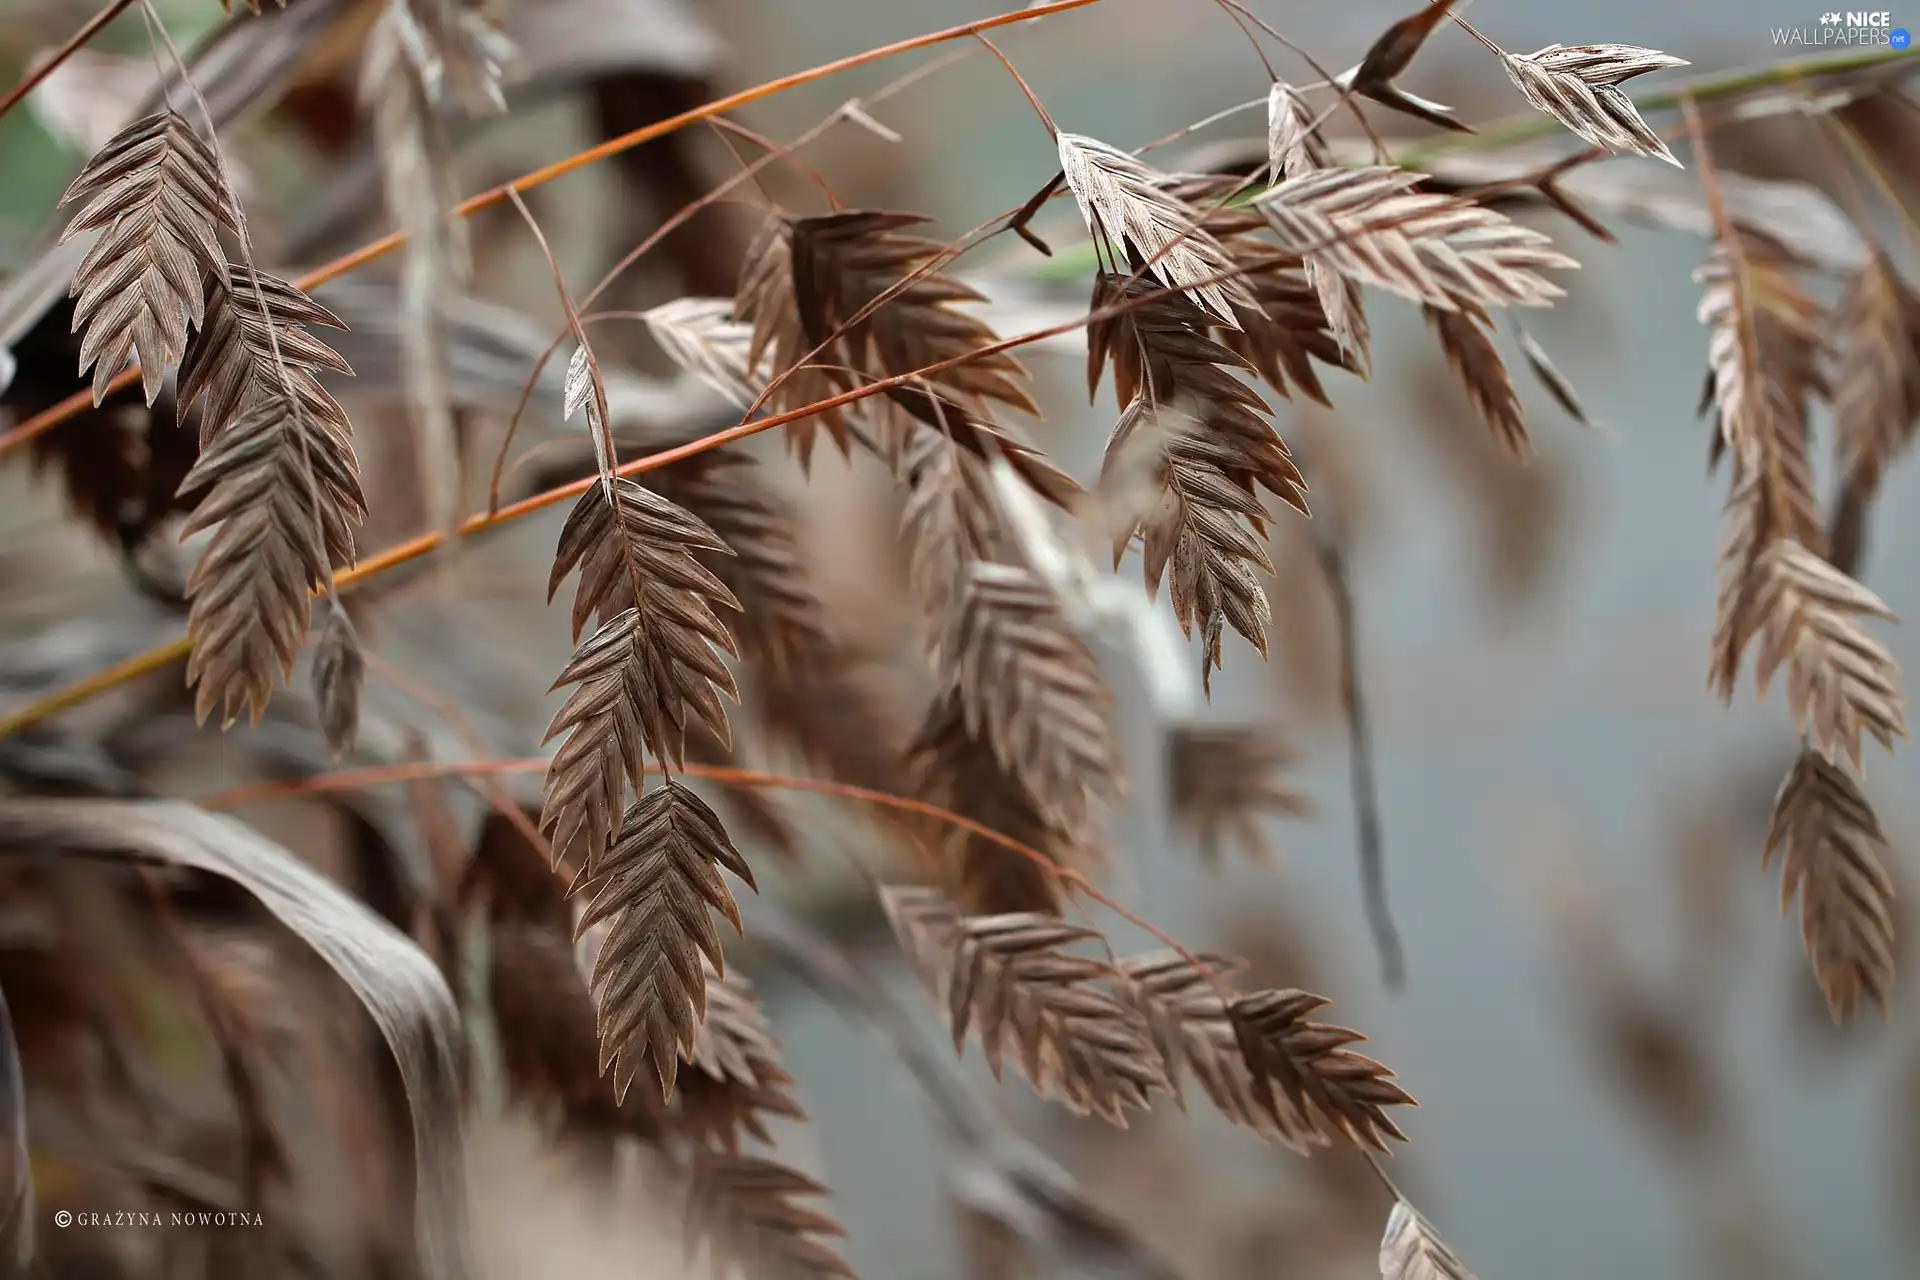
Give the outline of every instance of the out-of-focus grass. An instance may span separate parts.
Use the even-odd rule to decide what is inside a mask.
[[[23,104],[0,119],[0,169],[8,178],[0,187],[0,263],[10,264],[46,219],[82,158],[47,133],[31,110]],[[64,5],[42,5],[33,17],[37,30],[29,30],[26,21],[10,24],[0,51],[0,87],[17,83],[38,51],[54,47],[82,25],[99,6],[97,0],[78,0]],[[211,0],[156,0],[170,35],[183,52],[221,20],[220,7]],[[88,46],[97,53],[131,57],[147,57],[148,43],[145,27],[136,11],[128,11]]]

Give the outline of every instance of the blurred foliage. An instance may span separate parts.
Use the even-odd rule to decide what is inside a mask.
[[[0,259],[10,262],[39,229],[84,157],[51,136],[31,109],[0,116],[0,168],[9,178],[0,188]],[[20,11],[0,20],[0,82],[15,84],[45,47],[48,33],[77,30],[99,6],[96,0],[9,0],[8,9],[17,3]],[[183,51],[223,17],[217,0],[154,0],[175,42]],[[115,21],[87,46],[95,52],[119,56],[145,56],[147,46],[143,22],[135,8]]]

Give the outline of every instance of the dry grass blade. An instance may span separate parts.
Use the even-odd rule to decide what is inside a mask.
[[[1777,793],[1767,835],[1765,861],[1782,852],[1782,911],[1799,895],[1805,948],[1833,1019],[1838,1023],[1851,1017],[1862,994],[1871,998],[1885,1010],[1896,972],[1896,928],[1892,910],[1895,888],[1884,861],[1886,842],[1876,816],[1852,777],[1814,751],[1803,751]]]
[[[969,735],[987,744],[1003,769],[1033,798],[1050,824],[1081,837],[1091,834],[1098,810],[1117,801],[1123,790],[1124,762],[1112,721],[1113,696],[1102,677],[1096,657],[1065,620],[1051,591],[1025,569],[976,561],[965,578],[945,645],[946,694],[958,702]]]
[[[1443,23],[1455,0],[1432,0],[1428,7],[1394,23],[1372,44],[1362,62],[1336,78],[1335,84],[1408,115],[1448,129],[1463,132],[1473,131],[1450,115],[1452,109],[1401,90],[1393,81],[1406,70],[1429,36]]]
[[[1161,951],[1130,957],[1120,962],[1114,986],[1121,999],[1135,1007],[1146,1020],[1154,1045],[1164,1064],[1169,1090],[1184,1109],[1181,1075],[1189,1072],[1224,1118],[1266,1140],[1278,1142],[1304,1155],[1329,1144],[1328,1136],[1289,1106],[1273,1109],[1262,1099],[1240,1050],[1222,993],[1228,980],[1242,965],[1225,959],[1204,956],[1204,971],[1173,951]]]
[[[1565,291],[1537,273],[1542,270],[1575,268],[1580,264],[1552,247],[1548,236],[1513,223],[1505,215],[1456,196],[1413,190],[1425,175],[1385,165],[1311,172],[1267,190],[1255,202],[1286,247],[1325,262],[1341,274],[1443,310],[1455,310],[1464,304],[1545,306]]]
[[[1147,1110],[1151,1091],[1166,1089],[1165,1071],[1139,1011],[1091,984],[1112,978],[1113,970],[1103,961],[1067,954],[1062,947],[1099,937],[1095,931],[1043,915],[1025,912],[963,918],[956,933],[947,1014],[957,1050],[969,1029],[976,1028],[990,1071],[999,1079],[1005,1050],[1011,1048],[1021,1071],[1040,1095],[1060,1101],[1076,1114],[1092,1114],[1125,1128],[1127,1109]]]
[[[345,412],[314,376],[321,371],[350,375],[352,371],[338,353],[308,332],[308,325],[344,329],[343,321],[291,284],[260,272],[260,295],[256,295],[245,267],[221,265],[205,284],[205,320],[190,342],[180,365],[177,400],[181,421],[197,403],[201,411],[200,437],[203,447],[225,430],[256,395],[285,395],[274,354],[275,346],[307,420],[319,420],[345,436],[350,431]]]
[[[93,367],[93,396],[97,406],[132,354],[138,352],[146,401],[150,406],[159,394],[167,369],[185,349],[188,323],[199,326],[204,318],[202,279],[206,272],[225,273],[225,259],[218,233],[237,230],[216,155],[183,116],[169,110],[137,121],[118,134],[90,161],[63,196],[60,203],[85,202],[64,233],[63,240],[86,230],[102,233],[75,272],[70,292],[76,299],[73,329],[87,328],[80,354],[80,373]]]
[[[1089,230],[1107,246],[1114,270],[1126,265],[1145,270],[1171,288],[1184,290],[1207,312],[1229,327],[1237,327],[1236,309],[1254,306],[1243,285],[1230,277],[1233,261],[1216,240],[1200,227],[1200,215],[1166,190],[1166,177],[1130,155],[1095,139],[1063,132],[1056,137],[1063,172]]]
[[[186,674],[195,687],[196,717],[203,721],[219,706],[224,724],[231,725],[243,709],[258,723],[277,679],[290,675],[310,619],[309,592],[328,580],[331,568],[353,562],[353,528],[367,516],[350,441],[336,423],[315,419],[270,393],[260,395],[206,447],[181,487],[183,496],[206,491],[185,525],[185,533],[218,526],[188,581],[189,634],[194,643]]]
[[[643,314],[648,330],[660,347],[682,369],[699,377],[741,411],[748,410],[770,379],[764,356],[757,366],[748,359],[753,346],[754,329],[734,318],[735,303],[733,299],[684,297],[658,305]]]
[[[359,638],[343,608],[335,606],[331,610],[312,657],[312,678],[321,726],[331,758],[336,764],[351,751],[358,736],[361,694],[364,685],[366,664]]]
[[[1225,620],[1265,655],[1272,611],[1254,569],[1273,569],[1263,543],[1268,518],[1258,490],[1265,489],[1304,514],[1304,482],[1285,443],[1264,418],[1268,405],[1231,370],[1248,367],[1235,354],[1204,336],[1203,313],[1182,295],[1166,295],[1089,328],[1089,382],[1095,387],[1110,356],[1118,396],[1126,408],[1109,439],[1102,471],[1110,510],[1121,516],[1113,528],[1117,562],[1137,529],[1144,535],[1143,574],[1150,593],[1167,576],[1176,616],[1189,636],[1196,622],[1207,637]],[[1094,307],[1155,290],[1152,284],[1106,275],[1097,280]],[[1111,491],[1137,474],[1151,478],[1141,493]]]
[[[1510,375],[1492,337],[1492,322],[1485,310],[1475,305],[1463,305],[1459,310],[1444,310],[1430,306],[1422,308],[1449,364],[1475,406],[1503,448],[1516,457],[1526,458],[1530,451],[1524,413]]]
[[[737,685],[722,656],[738,656],[737,644],[716,610],[740,607],[720,579],[700,563],[699,554],[727,553],[726,544],[708,527],[677,506],[624,477],[596,484],[581,495],[563,528],[549,586],[549,598],[577,567],[581,573],[571,617],[576,640],[596,616],[599,628],[577,649],[555,684],[576,686],[549,726],[548,739],[565,734],[546,776],[542,828],[551,834],[557,855],[570,852],[583,840],[579,853],[590,865],[615,836],[625,784],[638,794],[644,789],[644,754],[673,765],[680,762],[687,727],[694,722],[724,745],[730,739],[721,694],[737,699]]]
[[[1705,286],[1698,312],[1699,321],[1711,329],[1709,354],[1711,402],[1719,414],[1719,437],[1726,447],[1756,471],[1767,489],[1773,531],[1817,549],[1820,535],[1807,458],[1809,398],[1827,390],[1819,365],[1826,347],[1825,310],[1800,287],[1793,273],[1806,263],[1765,235],[1737,226],[1721,238],[1694,278]]]
[[[1866,733],[1891,751],[1894,738],[1907,736],[1900,670],[1889,649],[1866,634],[1859,622],[1868,617],[1897,620],[1877,596],[1795,542],[1780,540],[1769,545],[1760,564],[1761,586],[1753,607],[1761,622],[1761,648],[1756,660],[1757,679],[1762,695],[1775,671],[1785,664],[1788,672],[1787,697],[1793,723],[1828,761],[1843,750],[1857,770],[1861,764],[1861,734]]]
[[[939,241],[901,233],[929,221],[917,214],[862,209],[794,220],[790,233],[794,300],[808,343],[826,348],[817,360],[877,377],[895,377],[987,348],[999,340],[992,328],[954,304],[986,301],[982,294],[934,268],[947,250]],[[1040,410],[1026,387],[1027,373],[1012,353],[1001,350],[926,377],[922,389],[958,406],[970,417],[986,418],[992,401],[1037,416]]]
[[[724,975],[721,941],[707,911],[717,911],[740,930],[738,908],[719,872],[723,867],[753,887],[752,871],[731,843],[713,811],[685,786],[670,778],[631,806],[611,847],[587,860],[573,893],[592,895],[576,926],[576,939],[604,919],[612,922],[595,959],[589,983],[597,1008],[601,1072],[614,1067],[616,1099],[623,1099],[643,1055],[650,1057],[663,1097],[672,1096],[679,1060],[694,1050],[696,1028],[708,1010],[704,960]]]
[[[1307,1021],[1308,1015],[1330,1003],[1324,998],[1297,989],[1265,990],[1233,1000],[1226,1009],[1256,1088],[1256,1098],[1283,1124],[1283,1104],[1302,1114],[1321,1117],[1360,1148],[1387,1151],[1386,1139],[1406,1140],[1384,1108],[1412,1104],[1414,1099],[1393,1081],[1393,1073],[1381,1064],[1343,1047],[1366,1038],[1346,1028]]]
[[[455,1002],[437,966],[407,938],[292,853],[238,823],[178,802],[10,800],[0,804],[0,848],[129,858],[195,869],[237,883],[338,973],[373,1019],[394,1055],[411,1109],[417,1182],[415,1210],[422,1272],[437,1279],[471,1276],[466,1218],[459,1074],[462,1034]]]
[[[1476,1280],[1465,1263],[1439,1236],[1430,1223],[1404,1199],[1396,1199],[1381,1242],[1379,1261],[1382,1280]]]
[[[1568,47],[1555,44],[1529,54],[1502,54],[1502,62],[1511,80],[1534,107],[1557,120],[1585,140],[1614,153],[1648,155],[1682,167],[1659,135],[1643,120],[1631,101],[1616,86],[1629,78],[1655,70],[1689,65],[1685,60],[1638,46],[1614,44]]]
[[[737,973],[723,976],[710,970],[707,975],[708,1008],[685,1058],[690,1067],[678,1079],[677,1119],[682,1132],[698,1145],[738,1152],[742,1133],[768,1144],[773,1140],[764,1123],[771,1116],[804,1121],[805,1113],[791,1094],[792,1078],[780,1064],[780,1045],[747,981]]]
[[[737,1275],[746,1280],[852,1280],[854,1274],[837,1252],[819,1239],[844,1236],[844,1230],[832,1219],[796,1201],[828,1195],[828,1188],[794,1169],[764,1158],[697,1151],[693,1156],[689,1189],[687,1255],[690,1262],[704,1243],[708,1250],[710,1280],[726,1280]]]
[[[1277,732],[1262,726],[1211,727],[1188,725],[1173,727],[1166,740],[1169,799],[1175,821],[1194,835],[1205,858],[1216,859],[1222,838],[1230,838],[1259,862],[1270,861],[1272,854],[1260,829],[1261,818],[1272,813],[1296,818],[1309,816],[1315,811],[1311,800],[1288,785],[1283,776],[1299,755]]]

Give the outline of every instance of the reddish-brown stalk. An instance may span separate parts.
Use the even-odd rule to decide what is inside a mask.
[[[80,28],[65,42],[31,71],[0,102],[1,118],[41,84],[76,52],[133,4],[135,0],[112,0],[109,4]]]
[[[835,781],[788,776],[734,767],[688,764],[676,770],[727,786],[794,790],[854,800],[934,819],[1000,846],[1035,863],[1093,901],[1146,932],[1202,972],[1210,971],[1200,958],[1155,925],[1102,892],[1086,876],[1053,860],[1042,852],[958,814],[931,803]],[[322,773],[303,778],[256,783],[204,794],[193,801],[201,808],[218,811],[312,795],[425,780],[521,773],[543,773],[551,763],[543,757],[449,762],[415,762]],[[656,762],[647,762],[648,772],[659,771]]]

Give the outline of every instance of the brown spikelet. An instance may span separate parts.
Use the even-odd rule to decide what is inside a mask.
[[[1763,556],[1778,531],[1774,523],[1771,493],[1758,471],[1735,460],[1732,490],[1725,506],[1725,525],[1719,554],[1720,572],[1709,672],[1709,686],[1725,703],[1731,700],[1745,650],[1761,622],[1756,604],[1764,583],[1762,571]]]
[[[1358,286],[1293,255],[1249,238],[1222,239],[1243,273],[1242,279],[1255,299],[1257,310],[1242,311],[1239,329],[1219,328],[1212,334],[1217,341],[1247,361],[1276,392],[1290,398],[1289,379],[1317,404],[1331,405],[1311,359],[1364,374],[1371,338]]]
[[[1097,848],[1055,825],[1021,779],[1009,772],[985,738],[970,730],[964,703],[955,692],[938,695],[906,753],[916,795],[1044,855],[1059,865],[1088,871],[1101,865]],[[985,915],[1016,911],[1057,913],[1063,905],[1060,879],[1049,869],[975,831],[943,822],[932,825],[927,838],[953,895],[971,911]]]
[[[1597,425],[1584,407],[1572,384],[1560,371],[1539,343],[1527,332],[1516,328],[1517,338],[1524,358],[1537,379],[1567,415],[1583,426],[1592,427]]]
[[[1345,277],[1383,288],[1445,311],[1470,303],[1491,306],[1546,306],[1565,291],[1537,272],[1578,267],[1578,262],[1553,248],[1547,235],[1513,223],[1506,215],[1453,195],[1412,190],[1426,175],[1391,167],[1374,166],[1314,171],[1282,183],[1257,197],[1256,204],[1287,249],[1314,256]]]
[[[1094,931],[1030,912],[964,916],[952,901],[933,890],[892,886],[881,889],[881,901],[894,931],[960,1048],[969,1029],[977,1029],[989,1067],[998,1080],[1007,1047],[1035,1090],[1081,1114],[1094,1114],[1125,1127],[1125,1108],[1146,1109],[1150,1091],[1172,1089],[1145,1011],[1090,984],[1118,979],[1116,971],[1103,962],[1065,954],[1060,948],[1099,937]]]
[[[1689,65],[1685,60],[1638,46],[1611,44],[1568,47],[1555,44],[1529,54],[1502,54],[1506,73],[1532,105],[1594,145],[1618,154],[1649,155],[1683,167],[1617,85],[1635,76],[1661,69]]]
[[[490,923],[488,948],[492,962],[487,992],[498,1033],[502,1068],[513,1097],[522,1102],[585,1123],[604,1124],[615,1111],[610,1087],[597,1068],[595,1007],[566,934],[533,921],[495,919]],[[644,1090],[631,1095],[619,1110],[623,1129],[658,1136],[666,1120],[659,1098]]]
[[[828,1194],[826,1187],[796,1170],[764,1158],[698,1150],[692,1156],[687,1214],[687,1258],[690,1263],[703,1244],[707,1248],[709,1280],[842,1280],[852,1280],[854,1274],[843,1259],[819,1237],[844,1237],[844,1230],[830,1218],[796,1201]]]
[[[1515,457],[1527,457],[1529,446],[1523,410],[1505,364],[1491,337],[1492,321],[1483,308],[1469,304],[1451,312],[1429,306],[1422,308],[1448,363],[1499,443]]]
[[[1118,397],[1127,406],[1107,444],[1102,483],[1144,472],[1152,477],[1145,494],[1116,494],[1110,506],[1123,515],[1115,530],[1116,562],[1136,529],[1144,535],[1143,576],[1151,592],[1167,576],[1176,616],[1189,636],[1196,621],[1207,636],[1224,620],[1265,654],[1272,611],[1254,569],[1273,570],[1263,543],[1267,514],[1258,494],[1262,488],[1304,513],[1304,482],[1284,442],[1265,419],[1267,404],[1230,370],[1248,366],[1231,352],[1204,336],[1201,312],[1183,296],[1169,295],[1089,327],[1089,383],[1094,387],[1111,357]],[[1108,275],[1096,282],[1095,309],[1152,291],[1152,285]]]
[[[1430,1223],[1405,1200],[1397,1197],[1385,1229],[1380,1249],[1379,1263],[1382,1280],[1476,1280],[1465,1263],[1439,1236]]]
[[[187,679],[195,688],[196,717],[203,721],[219,705],[224,724],[231,724],[243,709],[257,724],[277,680],[288,676],[309,623],[309,592],[326,581],[331,567],[352,563],[353,527],[365,519],[366,509],[344,424],[306,415],[271,393],[256,393],[256,398],[204,451],[180,488],[183,496],[205,492],[183,528],[183,536],[209,527],[217,530],[188,579],[189,634],[193,641]]]
[[[1312,360],[1364,374],[1366,367],[1369,332],[1357,284],[1316,269],[1313,258],[1277,249],[1264,236],[1266,220],[1254,211],[1228,203],[1238,184],[1233,178],[1182,178],[1170,189],[1200,209],[1201,226],[1216,238],[1237,268],[1254,304],[1237,310],[1238,328],[1216,324],[1210,333],[1214,340],[1244,358],[1277,393],[1290,398],[1293,383],[1318,404],[1329,403]]]
[[[1099,809],[1116,802],[1122,792],[1123,759],[1111,719],[1113,700],[1093,653],[1063,617],[1050,589],[1025,569],[976,561],[964,578],[944,652],[947,695],[958,702],[968,735],[986,744],[1004,771],[1030,795],[1051,826],[1081,836],[1091,833]]]
[[[1470,133],[1474,131],[1453,118],[1450,108],[1401,90],[1395,81],[1409,66],[1430,35],[1443,23],[1455,0],[1435,0],[1431,4],[1392,24],[1369,48],[1361,63],[1336,78],[1334,84],[1403,113],[1447,129]]]
[[[1232,277],[1233,259],[1201,225],[1198,213],[1167,190],[1166,177],[1129,154],[1089,137],[1061,131],[1056,138],[1064,178],[1095,241],[1105,247],[1107,264],[1116,271],[1125,265],[1143,269],[1170,288],[1183,290],[1197,307],[1228,326],[1237,326],[1236,311],[1255,306],[1245,287]]]
[[[1760,568],[1761,586],[1753,607],[1760,621],[1761,648],[1756,661],[1757,679],[1763,695],[1774,671],[1787,667],[1787,698],[1793,722],[1820,754],[1831,761],[1842,750],[1857,769],[1861,766],[1861,733],[1869,735],[1891,751],[1894,738],[1907,736],[1899,667],[1886,647],[1866,634],[1859,622],[1868,617],[1894,621],[1894,616],[1877,596],[1792,540],[1775,540],[1764,552]]]
[[[103,233],[76,270],[69,293],[76,298],[73,327],[87,329],[81,345],[80,372],[93,368],[93,397],[98,405],[131,354],[139,357],[146,400],[150,406],[159,394],[167,369],[185,349],[189,321],[197,327],[204,319],[203,275],[226,271],[219,231],[236,231],[230,195],[221,179],[218,157],[181,114],[167,111],[135,121],[107,143],[66,190],[60,203],[85,202],[64,232],[63,240],[88,229]]]
[[[1835,764],[1813,751],[1802,751],[1777,794],[1766,840],[1765,862],[1782,852],[1782,911],[1799,895],[1805,948],[1834,1021],[1850,1019],[1862,994],[1871,998],[1884,1010],[1895,978],[1896,929],[1891,907],[1896,891],[1883,860],[1886,841],[1875,814],[1854,780]]]
[[[197,438],[176,422],[165,390],[152,410],[143,406],[137,392],[111,394],[100,409],[83,412],[33,437],[28,445],[36,471],[52,470],[60,474],[71,509],[127,552],[143,546],[172,515],[191,507],[178,497],[179,486],[198,458]],[[55,384],[61,394],[50,395],[23,387],[18,380],[9,391],[9,405],[18,421],[37,414],[61,400],[69,386],[64,378]],[[13,349],[24,367],[40,358],[32,349],[46,338],[36,331]],[[67,343],[62,333],[58,358],[64,366]]]
[[[1820,549],[1820,535],[1807,458],[1809,398],[1827,390],[1819,365],[1826,346],[1824,309],[1801,288],[1793,273],[1807,264],[1764,234],[1737,226],[1720,239],[1694,278],[1705,286],[1698,311],[1699,321],[1710,328],[1710,396],[1719,417],[1719,441],[1752,468],[1767,490],[1772,529],[1814,550]]]
[[[1004,1051],[1010,1048],[1023,1074],[1042,1096],[1058,1100],[1077,1114],[1092,1114],[1125,1128],[1127,1108],[1146,1110],[1151,1091],[1167,1087],[1163,1068],[1140,1012],[1090,984],[1111,978],[1112,968],[1104,962],[1066,954],[1061,948],[1099,937],[1095,931],[1029,912],[964,918],[956,931],[947,1015],[957,1050],[970,1029],[977,1029],[983,1052],[996,1080],[1000,1076]]]
[[[744,258],[734,313],[738,320],[753,327],[746,359],[747,369],[768,368],[770,375],[788,375],[768,400],[768,409],[774,413],[789,412],[831,397],[843,390],[841,379],[815,361],[805,368],[797,367],[815,344],[808,341],[796,298],[790,221],[776,212],[767,218]],[[849,422],[871,401],[825,410],[792,423],[786,429],[788,440],[803,468],[809,464],[817,432],[823,427],[844,455],[850,452]]]
[[[358,636],[343,608],[334,607],[330,612],[312,657],[312,682],[318,707],[320,724],[332,760],[336,763],[352,750],[357,737],[360,720],[360,700],[365,678],[365,658]]]
[[[1297,751],[1276,732],[1264,726],[1221,727],[1184,725],[1170,729],[1167,740],[1167,772],[1170,804],[1175,821],[1198,840],[1202,854],[1210,860],[1216,859],[1222,838],[1230,838],[1259,862],[1271,861],[1271,852],[1260,829],[1261,818],[1273,814],[1307,818],[1315,811],[1310,799],[1289,787],[1283,775],[1297,757]]]
[[[929,426],[911,422],[904,430],[896,468],[908,489],[901,517],[907,552],[909,580],[927,618],[944,620],[972,562],[1003,560],[1009,543],[986,464],[976,455],[962,449],[949,435]]]
[[[1325,142],[1313,127],[1315,114],[1301,95],[1284,81],[1276,80],[1270,87],[1267,104],[1268,120],[1267,140],[1268,180],[1273,183],[1332,165],[1332,158]]]
[[[684,1054],[689,1067],[679,1074],[676,1116],[681,1131],[698,1145],[738,1152],[743,1133],[763,1142],[773,1141],[764,1121],[771,1116],[804,1121],[805,1113],[791,1094],[792,1077],[780,1065],[780,1047],[748,982],[736,973],[723,977],[709,968],[706,1015],[696,1030],[690,1054]]]
[[[287,379],[309,416],[347,430],[345,412],[314,376],[320,370],[350,375],[351,369],[337,353],[306,330],[308,325],[344,329],[343,322],[292,284],[262,272],[257,295],[245,266],[224,265],[205,282],[205,320],[189,344],[180,366],[177,402],[182,422],[197,402],[201,408],[200,437],[203,447],[223,430],[258,391],[286,395],[274,359],[275,344],[287,368]]]
[[[1182,1073],[1190,1073],[1216,1108],[1232,1123],[1303,1154],[1329,1144],[1329,1137],[1285,1103],[1273,1109],[1260,1096],[1239,1047],[1225,1004],[1232,994],[1226,983],[1243,965],[1215,957],[1201,957],[1207,968],[1203,971],[1175,952],[1162,950],[1121,960],[1113,988],[1146,1019],[1152,1040],[1162,1060],[1170,1091],[1184,1109],[1181,1083]]]
[[[933,1001],[935,1009],[945,1021],[952,978],[952,964],[962,913],[954,902],[934,889],[918,886],[883,885],[877,890],[881,906],[900,945]]]
[[[888,399],[910,422],[895,421],[895,426],[910,429],[915,423],[934,428],[951,439],[961,448],[988,463],[1004,460],[1021,480],[1042,499],[1068,510],[1082,492],[1075,481],[1019,436],[991,419],[975,414],[946,397],[917,386],[892,388]]]
[[[929,221],[923,215],[861,209],[794,220],[790,233],[795,304],[810,347],[833,341],[819,359],[876,377],[898,376],[987,347],[999,340],[991,327],[954,304],[985,301],[984,295],[931,267],[946,250],[938,241],[900,233]],[[996,352],[927,377],[923,389],[950,401],[973,417],[986,417],[992,401],[1037,416],[1040,409],[1026,388],[1027,372],[1010,352]]]
[[[663,1097],[672,1096],[680,1058],[694,1049],[696,1028],[708,1009],[704,960],[724,976],[720,937],[707,912],[718,911],[738,931],[741,926],[737,907],[719,872],[723,867],[753,888],[752,871],[729,840],[716,815],[695,793],[669,778],[634,804],[623,817],[618,839],[604,851],[589,855],[573,893],[592,895],[576,927],[576,939],[604,919],[613,921],[593,965],[590,983],[597,1011],[601,1072],[614,1067],[616,1098],[624,1098],[642,1056],[650,1057]]]
[[[791,510],[759,479],[759,468],[753,456],[734,450],[716,448],[653,473],[658,493],[696,518],[725,543],[731,554],[701,552],[699,559],[739,602],[741,613],[734,631],[744,660],[764,667],[783,668],[824,643],[828,628],[821,601],[809,582]]]
[[[680,368],[701,378],[740,410],[746,411],[769,380],[764,354],[757,366],[748,361],[754,338],[754,328],[735,319],[735,299],[724,298],[681,297],[643,312],[645,324],[659,346]]]
[[[1413,1105],[1413,1100],[1393,1079],[1393,1073],[1379,1063],[1344,1048],[1366,1038],[1350,1029],[1307,1021],[1308,1015],[1330,1003],[1323,997],[1294,989],[1262,991],[1233,1000],[1227,1011],[1261,1103],[1279,1118],[1282,1102],[1302,1113],[1322,1117],[1358,1147],[1387,1151],[1386,1139],[1407,1140],[1385,1111],[1386,1106]]]
[[[1887,256],[1878,251],[1850,278],[1832,320],[1840,349],[1833,380],[1836,436],[1841,460],[1850,477],[1872,488],[1883,468],[1911,443],[1920,408],[1920,299],[1908,288]]]
[[[729,739],[722,694],[737,699],[737,686],[721,655],[738,656],[734,639],[716,610],[740,607],[726,587],[698,558],[701,553],[727,553],[726,543],[684,510],[628,479],[597,482],[580,496],[562,531],[549,586],[549,597],[576,567],[581,573],[571,617],[575,639],[596,616],[599,626],[563,669],[554,687],[576,686],[549,726],[547,739],[566,734],[547,771],[542,822],[560,856],[584,841],[581,855],[591,865],[618,833],[624,785],[643,791],[645,753],[667,764],[679,764],[687,726],[696,723],[724,745]]]
[[[1318,299],[1320,314],[1338,352],[1346,352],[1351,369],[1364,375],[1370,366],[1370,331],[1358,282],[1341,275],[1335,262],[1323,254],[1307,253],[1300,261],[1307,285]],[[1313,128],[1313,116],[1304,100],[1286,84],[1277,81],[1270,90],[1268,105],[1268,150],[1270,182],[1276,183],[1333,167],[1329,148]],[[1248,282],[1268,314],[1273,315],[1275,300],[1264,293],[1258,275],[1249,275]],[[1264,217],[1235,209],[1233,216],[1245,216],[1264,226]]]

